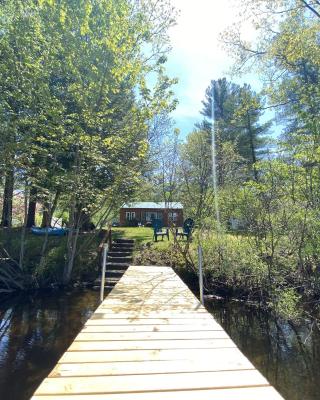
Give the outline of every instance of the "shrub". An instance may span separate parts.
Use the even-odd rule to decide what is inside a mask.
[[[292,320],[297,320],[301,315],[301,309],[299,305],[301,298],[301,296],[297,294],[294,288],[284,288],[276,291],[275,297],[270,305],[275,311],[277,315],[285,319]]]
[[[260,291],[267,281],[268,275],[268,269],[266,263],[262,261],[260,257],[253,250],[248,237],[238,236],[238,237],[227,234],[222,235],[219,237],[215,234],[208,234],[203,242],[204,274],[209,282],[215,280],[222,282],[226,285],[235,289],[241,289],[252,292]]]

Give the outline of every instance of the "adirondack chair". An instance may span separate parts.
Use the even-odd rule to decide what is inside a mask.
[[[158,240],[158,235],[159,237],[161,236],[163,241],[163,237],[166,236],[169,241],[169,229],[167,228],[166,227],[164,231],[163,229],[163,225],[162,221],[158,219],[154,219],[152,222],[153,230],[154,228],[154,233],[153,237],[155,242],[159,241]]]
[[[189,218],[185,220],[183,226],[183,230],[181,231],[180,232],[178,227],[176,230],[176,237],[186,237],[188,241],[191,238],[192,230],[194,226],[194,221],[190,218]]]

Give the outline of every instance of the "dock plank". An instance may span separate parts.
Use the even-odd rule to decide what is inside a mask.
[[[171,317],[163,318],[165,317],[159,318],[136,317],[132,318],[114,318],[105,318],[95,318],[91,319],[86,322],[85,327],[90,326],[147,326],[161,326],[165,327],[173,325],[185,326],[190,327],[190,325],[197,327],[211,327],[216,328],[218,323],[214,323],[212,319],[205,318],[199,319]]]
[[[257,370],[238,370],[236,371],[199,372],[187,373],[172,373],[148,375],[147,379],[142,375],[138,375],[114,376],[87,376],[79,378],[77,377],[69,377],[49,378],[44,381],[36,393],[40,395],[64,394],[117,393],[155,391],[182,390],[213,389],[235,387],[262,386],[269,385],[266,380]]]
[[[207,311],[170,267],[138,266],[131,266],[109,295],[90,318],[51,372],[38,388],[32,399],[37,400],[161,400],[169,399],[176,400],[281,400],[282,398],[263,376],[241,352],[223,329]]]
[[[209,340],[203,339],[192,339],[180,340],[176,339],[164,340],[155,340],[149,341],[143,340],[101,341],[74,341],[67,351],[102,351],[129,350],[133,350],[174,349],[187,349],[191,348],[196,349],[220,348],[235,347],[235,346],[231,339],[219,338],[221,339],[213,339]]]
[[[117,332],[118,333],[95,332],[93,333],[85,331],[80,333],[75,339],[75,341],[102,341],[139,340],[186,340],[197,339],[195,340],[204,339],[228,339],[229,337],[224,330],[218,331],[193,331],[189,332],[185,331],[173,332],[174,331],[166,332],[127,332],[123,333]]]
[[[248,361],[237,348],[235,345],[229,348],[192,349],[167,349],[161,350],[157,349],[153,350],[135,350],[109,351],[89,352],[91,351],[66,352],[60,359],[59,363],[83,363],[106,362],[157,361],[169,361],[190,360],[196,362],[199,360],[211,360],[211,362],[223,359],[233,359],[238,360],[239,354],[240,352],[242,358]]]
[[[112,325],[109,324],[99,325],[93,325],[89,324],[85,325],[82,331],[84,333],[96,333],[103,332],[108,333],[115,332],[120,333],[127,332],[196,332],[207,331],[211,332],[216,331],[224,331],[220,325],[208,324],[144,324],[139,324]]]
[[[250,370],[254,369],[253,365],[247,360],[245,360],[241,357],[233,357],[216,359],[214,363],[207,359],[184,360],[144,361],[138,362],[134,361],[106,363],[86,363],[58,363],[48,377],[64,377],[71,376],[75,377],[90,376],[121,375],[142,375],[159,374],[172,373],[195,372],[211,372],[231,370],[241,370],[243,369]]]
[[[227,389],[205,390],[178,391],[157,392],[109,394],[72,395],[72,400],[164,400],[168,399],[173,400],[284,400],[272,387],[254,387],[252,388],[237,388]],[[53,396],[41,395],[35,395],[32,400],[67,400],[65,395],[57,395]]]

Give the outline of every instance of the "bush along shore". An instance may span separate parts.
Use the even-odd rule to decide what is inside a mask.
[[[23,290],[31,290],[66,286],[63,281],[63,272],[66,264],[67,256],[67,236],[58,237],[52,236],[47,237],[34,235],[29,232],[25,234],[24,253],[24,261],[22,267],[19,264],[19,258],[21,250],[21,229],[6,229],[0,230],[0,294],[8,294]],[[99,245],[103,238],[103,234],[96,232],[85,232],[79,235],[79,239],[71,281],[66,285],[69,286],[90,286],[100,271],[100,258]]]
[[[272,259],[263,253],[254,236],[242,233],[216,233],[208,230],[201,234],[201,242],[198,228],[194,231],[191,242],[181,239],[175,240],[172,234],[168,240],[153,243],[151,228],[115,228],[112,235],[115,239],[125,237],[136,241],[133,263],[137,265],[171,265],[197,296],[198,292],[198,259],[197,250],[200,242],[203,252],[203,270],[206,295],[238,300],[264,308],[270,309],[279,317],[294,321],[305,318],[312,318],[317,324],[319,312],[320,282],[319,271],[315,268],[304,270],[291,267],[296,260],[286,252],[286,241],[278,245]],[[19,257],[21,249],[21,229],[0,230],[1,255],[0,286],[0,294],[8,294],[18,291],[60,287],[65,286],[63,282],[63,272],[65,267],[68,240],[67,236],[47,238],[33,235],[29,232],[25,235],[24,263],[22,271],[19,266]],[[92,286],[99,275],[101,267],[101,245],[106,239],[106,231],[96,232],[83,232],[79,236],[78,249],[75,256],[75,264],[69,286],[75,287]]]
[[[203,256],[203,268],[205,292],[206,296],[242,301],[248,304],[271,310],[280,318],[295,321],[302,319],[313,319],[317,324],[319,316],[319,298],[320,294],[319,277],[315,271],[311,286],[310,281],[310,275],[298,274],[288,266],[288,260],[284,263],[284,255],[281,251],[272,261],[258,252],[254,245],[255,241],[246,235],[224,234],[219,237],[215,234],[207,234],[202,242]],[[164,248],[158,248],[152,245],[142,245],[134,260],[135,264],[150,265],[167,265],[172,267],[198,296],[198,267],[196,238],[188,247],[188,251],[184,252],[186,244],[178,241],[178,246],[171,242]]]

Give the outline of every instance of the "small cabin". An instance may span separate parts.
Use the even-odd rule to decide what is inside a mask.
[[[183,207],[181,203],[177,202],[168,203],[166,202],[136,202],[123,205],[120,210],[120,226],[151,226],[154,219],[161,220],[164,226],[168,226],[172,225],[179,226],[183,226]]]

